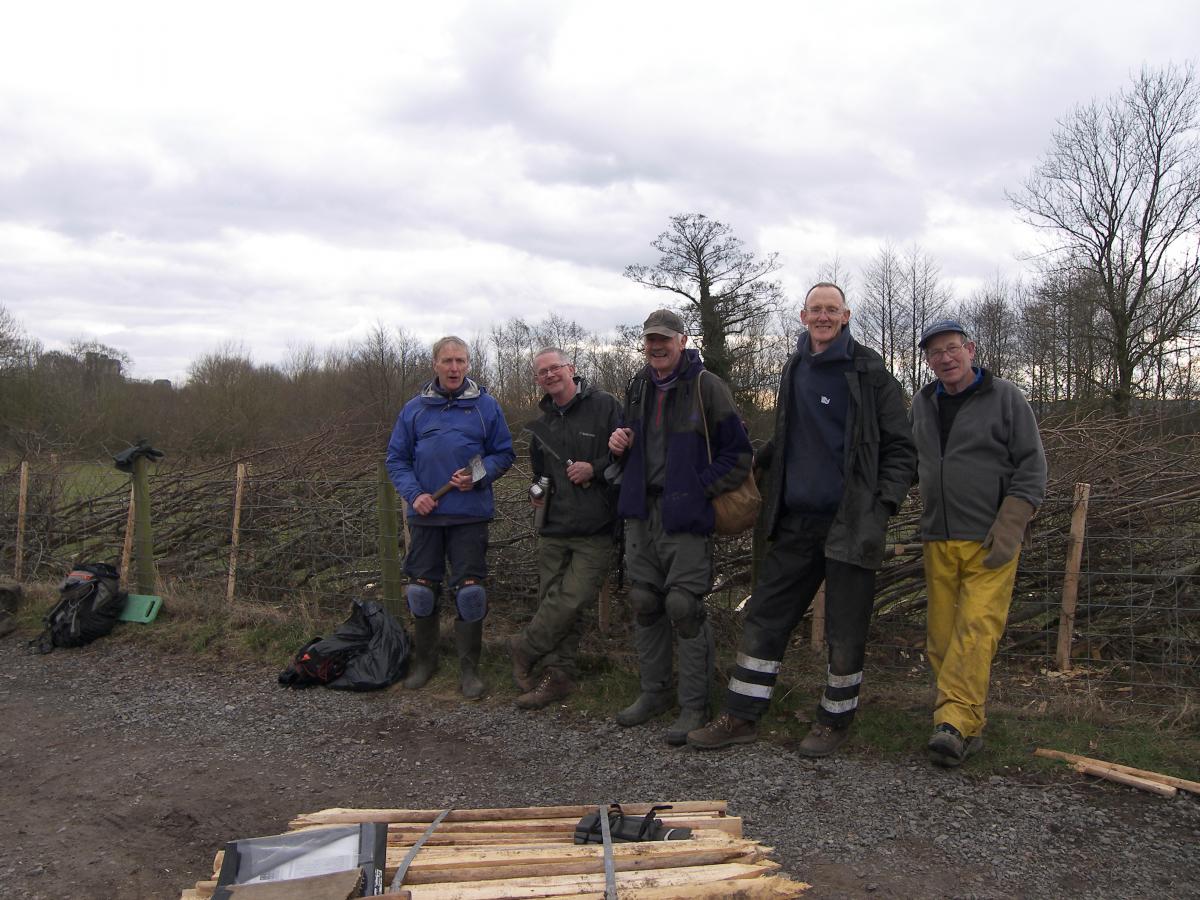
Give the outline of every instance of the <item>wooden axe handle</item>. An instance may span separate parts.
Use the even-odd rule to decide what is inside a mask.
[[[449,482],[436,490],[431,496],[436,502],[454,488],[453,482]]]

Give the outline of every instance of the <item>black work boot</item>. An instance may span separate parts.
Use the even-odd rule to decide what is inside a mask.
[[[403,682],[405,688],[412,690],[419,689],[425,686],[437,670],[438,660],[439,619],[436,612],[428,617],[415,617],[413,627],[413,655],[409,674]]]
[[[615,717],[618,724],[623,727],[631,727],[644,724],[663,712],[669,710],[674,704],[673,692],[669,690],[661,691],[642,691],[634,703],[618,712]]]
[[[481,652],[483,620],[469,622],[458,620],[455,623],[455,637],[460,666],[460,689],[465,699],[475,700],[481,698],[487,689],[479,674],[478,669]]]
[[[961,765],[965,760],[981,750],[983,746],[983,736],[964,737],[958,729],[948,723],[938,724],[927,744],[927,749],[930,759],[934,764],[944,768],[952,768]]]

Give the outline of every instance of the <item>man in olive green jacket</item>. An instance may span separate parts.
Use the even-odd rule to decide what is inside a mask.
[[[517,707],[536,710],[569,696],[575,688],[578,648],[583,630],[583,615],[593,604],[612,565],[615,516],[615,492],[602,476],[609,460],[608,437],[620,422],[621,407],[614,395],[592,388],[575,374],[574,365],[559,347],[544,348],[534,359],[534,376],[546,393],[540,402],[542,416],[525,427],[531,432],[530,461],[534,482],[549,479],[545,495],[530,501],[544,510],[539,536],[538,559],[541,601],[533,618],[510,643],[514,681],[523,692],[516,700]]]

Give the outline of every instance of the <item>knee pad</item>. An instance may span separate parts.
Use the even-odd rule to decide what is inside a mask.
[[[455,600],[459,618],[467,622],[474,622],[482,620],[485,616],[487,611],[486,592],[482,584],[474,581],[466,581],[457,588]]]
[[[630,601],[637,624],[644,626],[654,625],[664,614],[663,597],[647,585],[634,582],[630,590]]]
[[[690,639],[698,635],[705,619],[705,609],[701,598],[694,594],[681,588],[673,587],[667,594],[665,604],[667,612],[677,633],[681,638]]]
[[[415,617],[424,618],[432,615],[436,612],[437,604],[437,583],[418,580],[409,583],[406,590],[406,598],[410,610]]]

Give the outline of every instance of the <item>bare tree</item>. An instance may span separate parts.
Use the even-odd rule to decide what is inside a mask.
[[[901,258],[900,319],[904,340],[897,367],[892,372],[911,395],[921,388],[927,377],[922,353],[918,345],[921,334],[926,327],[944,316],[951,294],[941,279],[941,269],[939,263],[919,246],[914,244]]]
[[[1093,274],[1099,287],[1097,303],[1110,326],[1105,337],[1113,371],[1109,392],[1115,410],[1129,413],[1137,372],[1161,353],[1194,341],[1200,319],[1200,251],[1200,145],[1196,132],[1200,110],[1200,88],[1193,65],[1144,68],[1128,87],[1107,100],[1079,106],[1061,120],[1046,154],[1010,201],[1025,220],[1047,233],[1048,256],[1062,268]]]
[[[1023,370],[1024,356],[1020,330],[1020,305],[1023,294],[1021,285],[1015,285],[998,273],[991,281],[960,305],[956,316],[966,328],[968,334],[977,344],[977,363],[998,376],[1021,383],[1024,379]]]
[[[902,303],[904,280],[900,257],[894,246],[889,242],[884,244],[863,271],[863,286],[859,300],[852,304],[852,329],[860,340],[879,351],[890,371],[901,372],[913,324],[903,316]]]
[[[726,380],[743,400],[754,400],[733,378],[737,357],[755,352],[756,344],[750,337],[762,330],[783,297],[780,283],[767,278],[780,268],[775,252],[761,258],[744,249],[742,241],[733,235],[730,226],[697,213],[671,216],[671,227],[651,243],[662,256],[654,266],[638,264],[627,266],[624,274],[633,281],[655,289],[667,291],[679,296],[685,316],[697,324],[706,368]]]

